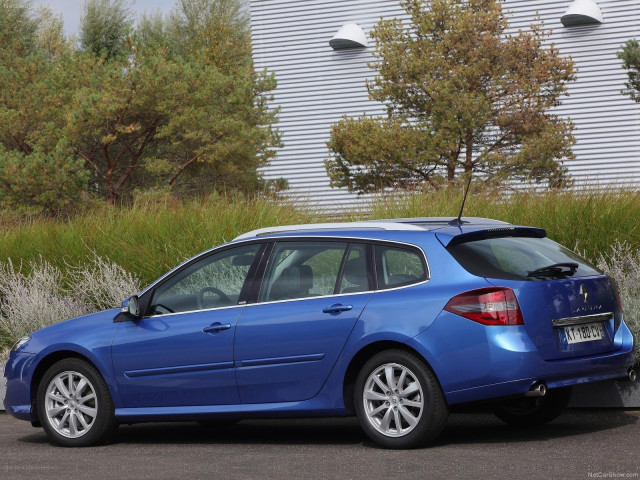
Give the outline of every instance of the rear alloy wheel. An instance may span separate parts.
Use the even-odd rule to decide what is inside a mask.
[[[69,358],[57,362],[48,369],[39,385],[37,396],[37,405],[39,420],[50,439],[59,445],[67,447],[76,446],[80,447],[93,445],[106,441],[117,426],[114,416],[114,407],[108,390],[103,378],[93,366],[81,359]]]
[[[494,408],[494,412],[497,417],[504,422],[510,425],[520,427],[528,427],[545,424],[557,418],[567,406],[571,398],[571,387],[555,389],[548,390],[545,396],[541,397],[525,397],[508,401],[499,405]]]
[[[420,357],[411,353],[400,350],[390,350],[378,353],[365,364],[358,375],[355,388],[355,408],[361,427],[372,440],[386,448],[413,448],[422,446],[435,439],[441,432],[446,422],[448,411],[444,396],[434,374]]]

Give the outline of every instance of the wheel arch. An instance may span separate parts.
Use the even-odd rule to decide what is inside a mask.
[[[345,407],[350,414],[355,414],[354,399],[354,389],[357,376],[363,366],[373,355],[386,350],[402,350],[416,355],[425,362],[428,368],[433,369],[425,357],[416,350],[404,343],[390,340],[382,340],[371,343],[365,346],[356,353],[351,360],[346,370],[343,382],[343,398]],[[439,380],[434,373],[439,385]]]
[[[38,387],[45,373],[52,365],[61,360],[71,358],[76,358],[85,361],[98,371],[101,376],[105,378],[103,373],[99,367],[88,357],[76,351],[70,350],[60,350],[49,353],[41,359],[35,368],[31,379],[30,388],[31,413],[34,420],[32,423],[39,425],[41,420],[38,418],[37,399],[37,395]],[[113,392],[110,392],[112,396],[113,398]]]

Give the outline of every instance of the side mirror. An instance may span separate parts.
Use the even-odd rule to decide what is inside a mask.
[[[133,295],[124,301],[121,307],[121,313],[127,313],[135,318],[140,318],[140,312],[139,299],[137,295]]]

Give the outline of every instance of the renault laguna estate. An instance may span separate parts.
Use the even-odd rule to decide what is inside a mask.
[[[428,444],[441,433],[451,407],[483,401],[506,423],[523,426],[540,424],[555,419],[569,402],[572,385],[608,379],[635,378],[632,335],[623,321],[623,311],[614,281],[584,259],[546,237],[545,230],[478,218],[418,218],[276,227],[249,232],[184,262],[116,309],[83,316],[39,330],[20,340],[13,348],[5,372],[7,385],[6,412],[43,428],[52,442],[64,446],[87,446],[107,441],[119,423],[177,420],[212,423],[245,419],[355,415],[369,438],[387,448],[410,448]]]

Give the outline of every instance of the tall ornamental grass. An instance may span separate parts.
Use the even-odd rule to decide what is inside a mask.
[[[250,230],[268,226],[327,221],[325,217],[295,208],[290,203],[268,199],[233,198],[215,195],[204,199],[179,201],[166,196],[148,196],[129,207],[102,206],[65,220],[41,218],[20,221],[0,216],[0,347],[6,347],[28,332],[45,325],[87,312],[116,306],[124,299],[187,258]],[[545,228],[550,238],[578,251],[612,275],[620,287],[626,319],[636,337],[640,336],[640,191],[613,191],[590,193],[563,191],[501,194],[471,191],[463,215],[494,218],[512,223]],[[368,211],[343,211],[331,217],[331,221],[431,216],[457,217],[463,195],[463,188],[449,188],[436,193],[421,193],[387,198],[378,202]]]
[[[610,247],[618,242],[628,245],[633,251],[640,248],[640,191],[618,190],[599,192],[562,191],[549,191],[541,193],[517,192],[506,195],[502,193],[477,191],[471,190],[464,209],[464,216],[486,217],[521,225],[528,225],[544,228],[550,238],[571,248],[578,250],[594,261],[601,255],[608,254]],[[457,217],[464,193],[464,188],[451,188],[432,193],[420,193],[407,196],[390,197],[374,205],[372,214],[373,218],[392,218],[434,216]]]
[[[270,199],[239,199],[213,196],[207,199],[180,201],[165,197],[157,199],[144,199],[127,208],[120,208],[106,205],[65,220],[35,218],[15,225],[6,222],[0,232],[0,262],[9,259],[24,262],[27,272],[31,262],[41,258],[63,271],[67,271],[67,265],[79,265],[94,254],[120,265],[140,278],[142,284],[146,285],[187,258],[221,243],[229,241],[241,233],[261,227],[283,224],[303,223],[317,220],[312,216],[283,202],[279,204]]]

